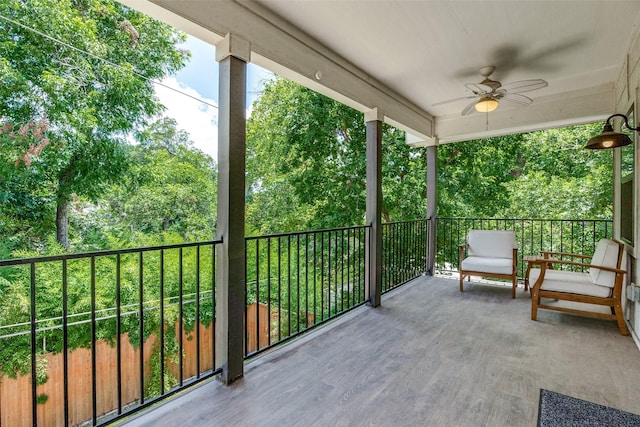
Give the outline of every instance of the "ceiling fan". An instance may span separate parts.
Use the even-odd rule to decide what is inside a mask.
[[[531,104],[534,100],[520,93],[536,90],[548,86],[547,81],[540,79],[533,79],[511,82],[503,85],[498,81],[488,78],[495,70],[495,66],[487,66],[480,69],[479,72],[484,78],[480,83],[469,83],[465,84],[466,88],[474,94],[472,95],[451,99],[433,104],[433,106],[441,105],[468,99],[475,99],[463,109],[462,114],[464,116],[476,111],[481,112],[489,112],[495,110],[502,101],[522,106]]]

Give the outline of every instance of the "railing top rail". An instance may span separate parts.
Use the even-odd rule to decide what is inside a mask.
[[[436,220],[458,220],[471,221],[475,220],[492,221],[543,221],[550,222],[548,221],[559,222],[610,222],[613,220],[610,218],[584,219],[561,219],[539,218],[505,218],[483,217],[436,217]]]
[[[266,235],[254,236],[247,236],[245,240],[252,240],[283,237],[298,235],[305,235],[312,234],[333,232],[338,231],[343,231],[361,229],[371,228],[371,225],[362,225],[360,226],[355,226],[335,228],[328,229],[314,230],[310,230],[297,232],[279,233]]]
[[[429,219],[427,218],[419,218],[417,219],[407,220],[388,222],[382,223],[383,226],[387,225],[391,225],[409,223],[413,223],[421,221],[426,221]]]
[[[26,258],[21,258],[5,260],[0,260],[0,267],[18,265],[76,259],[90,258],[95,257],[134,253],[155,251],[169,249],[175,249],[199,246],[208,246],[222,243],[221,239],[206,241],[154,246],[130,248],[113,250],[106,250],[69,254],[65,254]]]

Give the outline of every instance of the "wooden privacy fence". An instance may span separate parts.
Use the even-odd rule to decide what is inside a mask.
[[[92,355],[90,349],[78,348],[68,353],[68,387],[69,421],[72,427],[91,420],[93,412]],[[49,353],[40,357],[46,365],[47,382],[37,387],[38,404],[37,409],[37,418],[39,426],[64,426],[64,353]],[[24,375],[13,379],[5,376],[0,379],[0,427],[32,427],[31,390],[31,375]],[[96,413],[104,416],[118,409],[117,347],[104,341],[96,341]],[[128,335],[120,335],[121,355],[121,396],[123,406],[137,402],[140,398],[140,348],[131,344]],[[269,326],[267,306],[260,303],[259,311],[254,303],[247,308],[247,343],[248,353],[256,350],[258,341],[262,347],[268,342]],[[197,369],[197,343],[195,330],[187,334],[183,331],[182,379],[196,377]],[[200,372],[212,370],[214,345],[211,327],[200,324],[199,338],[200,346]],[[158,335],[151,335],[145,342],[143,347],[145,387],[149,381],[151,372],[151,359],[159,344]],[[180,364],[167,361],[166,369],[175,379],[180,378]],[[258,340],[256,323],[260,324],[260,336]],[[174,330],[178,339],[178,324]],[[258,311],[261,318],[257,322]],[[145,399],[155,397],[145,395]]]
[[[68,353],[68,367],[69,419],[71,425],[77,425],[92,418],[92,383],[91,350],[80,348]],[[48,381],[36,388],[41,403],[46,395],[46,401],[37,405],[38,426],[64,426],[64,359],[62,353],[42,355],[40,359],[46,361]],[[31,379],[30,374],[13,379],[5,376],[0,382],[0,426],[32,426],[31,407]],[[96,341],[96,405],[97,413],[104,414],[116,409],[118,405],[117,386],[117,349],[105,341]],[[131,344],[127,335],[122,335],[120,339],[121,343],[122,383],[122,403],[134,402],[140,398],[139,369],[140,350]],[[151,336],[144,344],[145,366],[147,366],[157,336]]]

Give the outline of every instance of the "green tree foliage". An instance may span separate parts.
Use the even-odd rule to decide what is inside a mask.
[[[120,179],[127,166],[126,134],[140,126],[163,109],[154,95],[152,80],[161,78],[184,66],[188,53],[176,48],[176,44],[184,39],[184,34],[113,1],[103,0],[9,0],[0,3],[0,62],[0,121],[3,126],[0,141],[3,146],[1,192],[3,200],[12,201],[11,208],[3,211],[4,226],[16,227],[15,232],[33,236],[53,228],[50,224],[54,217],[57,239],[64,247],[68,247],[68,206],[75,195],[98,200],[108,186]],[[38,229],[34,234],[27,229],[34,226]],[[38,211],[22,217],[25,211]]]
[[[457,143],[440,145],[439,150],[439,184],[438,217],[484,217],[575,219],[593,219],[610,218],[612,213],[612,161],[611,152],[596,152],[584,149],[585,141],[598,132],[598,125],[587,125]]]
[[[176,122],[172,119],[163,118],[154,123],[138,135],[140,143],[131,149],[132,166],[128,174],[116,185],[112,186],[105,196],[100,210],[94,215],[101,218],[101,224],[95,224],[97,231],[106,230],[116,234],[122,241],[131,240],[132,235],[161,236],[166,233],[177,233],[185,241],[212,240],[215,232],[217,175],[214,161],[209,156],[193,147],[187,133],[176,129]]]
[[[266,84],[262,96],[255,102],[253,113],[248,122],[248,178],[250,189],[247,207],[248,233],[258,234],[363,224],[365,210],[366,138],[362,114],[285,79],[277,78]],[[612,163],[610,153],[594,153],[583,148],[584,142],[598,131],[596,124],[441,145],[438,149],[438,217],[589,218],[609,218],[611,214]],[[426,162],[424,150],[407,147],[402,132],[385,126],[383,141],[383,220],[387,222],[424,217],[425,212]]]
[[[366,199],[366,134],[363,114],[290,81],[279,78],[266,83],[262,95],[253,105],[253,112],[247,124],[247,170],[250,189],[247,206],[247,228],[250,233],[260,234],[307,229],[316,229],[363,224]],[[424,159],[421,153],[415,153],[404,143],[404,133],[385,125],[383,137],[383,190],[388,197],[383,204],[383,217],[389,221],[415,217],[424,211],[425,173]]]
[[[580,126],[535,132],[523,135],[523,140],[520,157],[522,161],[522,175],[517,179],[505,184],[509,194],[508,204],[501,209],[500,215],[510,217],[550,218],[557,219],[610,219],[612,215],[613,162],[612,151],[608,150],[599,151],[585,150],[584,145],[589,138],[600,131],[600,124]]]
[[[513,180],[521,173],[520,143],[523,135],[514,135],[505,137],[458,143],[439,145],[438,151],[438,216],[447,217],[451,216],[470,217],[493,217],[508,203],[509,195],[508,191],[504,184]]]

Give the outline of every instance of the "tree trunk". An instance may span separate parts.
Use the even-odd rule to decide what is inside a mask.
[[[56,210],[56,239],[67,251],[69,248],[68,236],[69,222],[68,217],[69,203],[66,199],[58,198]]]

